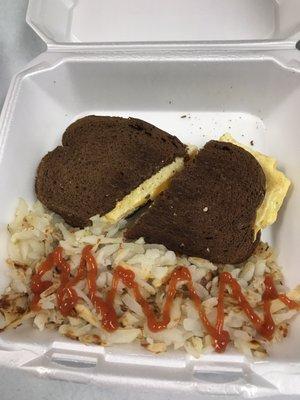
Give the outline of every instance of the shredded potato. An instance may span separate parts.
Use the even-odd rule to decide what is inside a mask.
[[[92,217],[92,226],[79,230],[68,227],[57,215],[49,212],[38,202],[31,208],[21,199],[14,220],[8,227],[10,236],[8,265],[12,281],[0,298],[0,330],[15,328],[27,320],[31,320],[34,327],[40,330],[54,327],[63,335],[82,342],[103,345],[137,342],[155,354],[166,351],[170,348],[177,349],[184,348],[191,356],[198,357],[213,350],[212,342],[203,325],[193,304],[186,292],[183,284],[179,287],[171,310],[170,319],[167,329],[156,333],[149,330],[141,307],[129,289],[120,283],[114,303],[120,326],[115,332],[111,333],[104,330],[101,324],[102,316],[97,314],[89,298],[86,282],[81,280],[75,287],[79,300],[72,315],[65,317],[61,315],[57,307],[56,292],[60,284],[58,271],[47,271],[47,280],[52,281],[52,285],[42,293],[38,311],[30,311],[31,295],[30,280],[48,254],[59,244],[63,249],[63,255],[68,261],[71,267],[71,275],[75,275],[78,267],[81,253],[86,244],[91,244],[98,267],[97,286],[99,295],[105,297],[111,287],[114,268],[120,265],[133,271],[142,294],[152,306],[155,312],[160,312],[165,300],[168,278],[176,266],[183,265],[189,269],[195,289],[202,300],[204,309],[212,323],[215,323],[218,300],[218,274],[222,271],[227,271],[238,280],[247,299],[258,314],[262,315],[262,296],[264,289],[264,273],[271,274],[277,287],[282,287],[283,283],[282,273],[276,262],[272,249],[267,244],[261,243],[249,260],[238,266],[229,265],[217,266],[202,258],[178,256],[159,244],[145,244],[142,238],[134,242],[126,242],[123,238],[123,230],[127,222],[123,220],[112,226],[98,216]],[[266,341],[258,335],[253,326],[232,297],[226,295],[224,328],[229,332],[231,345],[248,356],[261,358],[266,355]],[[281,341],[287,334],[288,330],[287,321],[295,315],[296,311],[288,309],[279,299],[272,301],[271,310],[276,326],[273,342]],[[300,301],[300,286],[288,293],[291,299]]]

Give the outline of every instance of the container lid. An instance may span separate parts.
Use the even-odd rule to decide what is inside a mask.
[[[300,0],[157,0],[30,0],[27,15],[27,22],[43,39],[47,44],[65,44],[80,43],[89,44],[154,42],[183,42],[274,41],[299,40],[300,24]]]

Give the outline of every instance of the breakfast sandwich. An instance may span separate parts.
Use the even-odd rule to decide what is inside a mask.
[[[243,262],[253,253],[260,238],[260,230],[273,223],[288,189],[289,181],[281,172],[276,169],[276,164],[268,157],[258,153],[252,154],[233,141],[230,136],[225,136],[219,141],[210,141],[201,149],[196,157],[188,162],[183,170],[175,176],[169,188],[158,197],[146,212],[142,214],[126,233],[128,239],[144,237],[147,243],[162,243],[168,248],[177,252],[207,259],[215,263],[234,264]]]
[[[110,223],[114,223],[121,219],[126,217],[166,188],[171,177],[184,166],[184,159],[187,155],[187,148],[179,139],[148,123],[138,119],[102,116],[88,116],[78,120],[69,126],[62,137],[62,145],[47,154],[41,161],[38,168],[35,185],[37,197],[47,208],[61,215],[68,224],[77,227],[83,227],[90,224],[90,218],[97,214],[105,216]]]

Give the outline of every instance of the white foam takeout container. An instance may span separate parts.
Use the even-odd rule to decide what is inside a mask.
[[[281,169],[291,178],[293,185],[276,225],[263,235],[280,251],[279,261],[284,267],[287,284],[291,287],[300,282],[299,255],[300,219],[300,53],[295,46],[300,37],[300,1],[296,0],[185,0],[126,0],[30,0],[27,21],[47,44],[47,50],[13,78],[1,116],[0,127],[0,181],[1,267],[3,273],[6,254],[6,225],[12,218],[19,196],[34,202],[34,178],[37,165],[43,155],[60,143],[62,133],[69,124],[81,116],[89,114],[131,116],[142,118],[178,136],[181,140],[201,146],[208,140],[229,132],[246,145],[253,139],[255,148],[278,158]],[[40,332],[27,325],[0,335],[0,364],[29,371],[42,376],[121,387],[125,390],[156,390],[182,399],[186,394],[192,399],[201,393],[240,394],[246,397],[279,394],[300,394],[300,317],[293,321],[289,335],[282,343],[272,348],[270,358],[263,362],[249,360],[232,350],[222,354],[205,355],[198,360],[180,351],[154,355],[135,345],[106,348],[81,344],[48,331]],[[0,286],[6,285],[3,277]]]

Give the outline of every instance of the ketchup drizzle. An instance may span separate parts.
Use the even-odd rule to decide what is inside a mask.
[[[278,294],[271,275],[267,274],[264,281],[265,289],[262,297],[264,314],[263,320],[258,316],[243,294],[239,283],[227,272],[222,272],[219,276],[219,288],[216,325],[211,324],[201,304],[201,300],[194,287],[189,269],[183,266],[179,266],[171,273],[168,284],[165,301],[160,318],[157,318],[151,306],[142,295],[136,281],[134,272],[119,265],[114,271],[112,285],[105,299],[98,295],[96,282],[98,269],[97,263],[92,253],[92,246],[88,245],[83,250],[79,266],[76,274],[73,278],[70,273],[70,265],[63,257],[61,247],[57,247],[46,259],[31,279],[31,288],[33,295],[31,307],[34,311],[39,309],[39,301],[43,292],[52,286],[52,282],[42,279],[46,273],[56,267],[60,273],[60,285],[56,292],[58,308],[63,316],[70,316],[79,299],[74,286],[83,279],[87,279],[88,295],[97,312],[101,315],[103,328],[112,333],[119,327],[117,316],[113,306],[119,282],[123,283],[127,288],[131,290],[136,300],[140,305],[146,317],[149,329],[155,333],[166,329],[170,321],[170,312],[177,290],[177,285],[182,282],[186,283],[192,300],[197,310],[199,317],[208,333],[212,338],[216,352],[224,352],[230,340],[229,334],[224,328],[224,298],[226,294],[226,286],[230,286],[232,291],[231,295],[235,300],[259,333],[268,340],[272,339],[275,328],[275,324],[271,314],[271,301],[279,298],[289,309],[298,309],[300,304],[288,298],[285,294]]]

